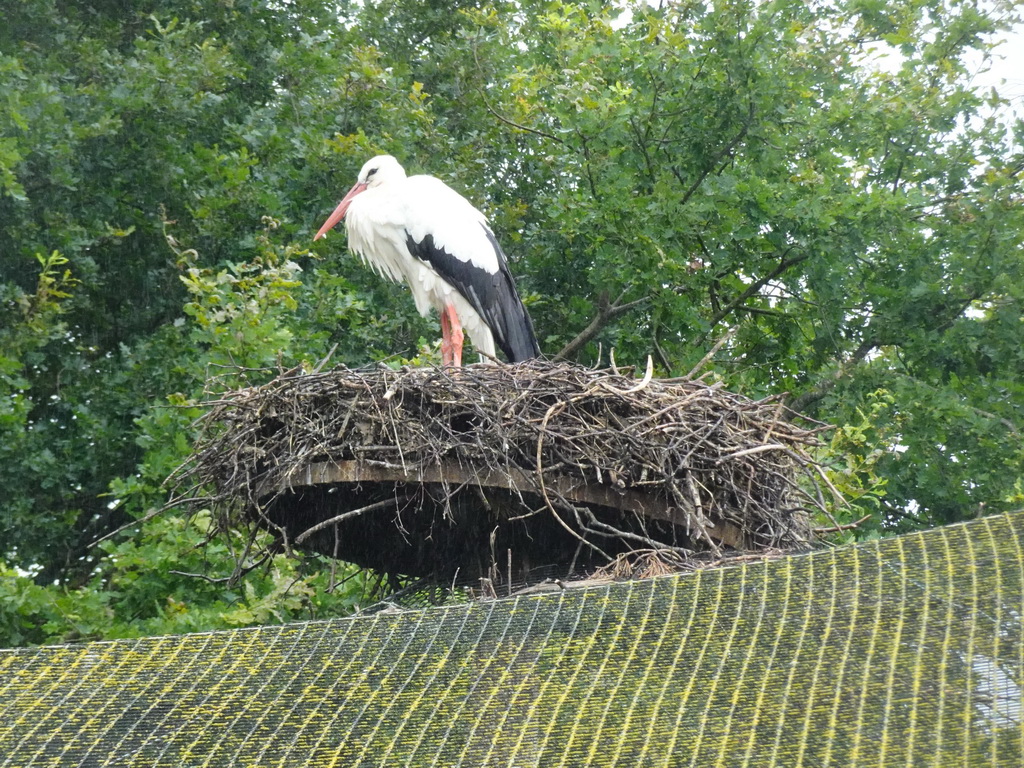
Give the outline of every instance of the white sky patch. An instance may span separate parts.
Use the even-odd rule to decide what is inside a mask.
[[[982,721],[983,728],[988,732],[997,728],[1002,729],[1020,726],[1022,714],[1022,695],[1021,688],[998,660],[981,654],[975,654],[971,661],[975,678],[975,704],[976,710]]]
[[[1019,23],[1010,30],[1000,34],[991,41],[996,44],[987,63],[981,53],[976,53],[967,60],[968,70],[973,72],[972,85],[981,92],[994,88],[1005,98],[1011,101],[1011,110],[1014,116],[1024,119],[1024,23]],[[880,72],[895,73],[902,66],[904,59],[897,49],[882,41],[877,41],[866,51],[867,55],[858,63],[871,66]],[[632,21],[632,11],[626,7],[616,19],[612,20],[611,27],[617,30],[622,29]],[[662,5],[662,0],[648,0],[653,8]]]
[[[997,44],[991,55],[991,62],[983,62],[981,54],[976,54],[968,61],[969,69],[975,73],[971,83],[975,88],[983,92],[993,88],[1004,98],[1010,101],[1010,110],[1015,118],[1024,118],[1024,24],[1018,24],[1009,32],[998,36],[995,40]]]

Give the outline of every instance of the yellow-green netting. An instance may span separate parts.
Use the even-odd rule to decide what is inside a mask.
[[[256,629],[0,652],[0,766],[702,766],[1014,766],[1024,765],[1021,690],[1024,655],[1020,617],[1024,602],[1023,512],[847,548],[671,577],[477,604]]]

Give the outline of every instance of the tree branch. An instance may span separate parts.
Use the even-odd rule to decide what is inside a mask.
[[[626,290],[613,302],[609,302],[607,292],[602,293],[598,300],[598,313],[583,330],[554,356],[554,360],[568,359],[573,356],[611,321],[650,299],[649,295],[633,301],[622,303]]]
[[[841,363],[831,376],[818,382],[814,387],[789,401],[786,405],[790,412],[791,417],[799,416],[801,411],[825,397],[837,384],[877,346],[877,342],[872,338],[864,340],[845,362]]]
[[[668,358],[661,346],[658,339],[658,329],[656,325],[652,330],[652,343],[655,355],[665,371],[670,374],[672,370],[672,367]]]
[[[736,298],[728,304],[717,311],[710,321],[708,328],[693,345],[698,346],[705,342],[719,322],[745,303],[745,301],[758,292],[768,283],[779,276],[791,267],[807,259],[807,254],[786,258],[792,247],[782,253],[782,258],[778,265],[768,274],[752,283]]]
[[[565,145],[565,141],[554,135],[538,129],[529,127],[518,123],[502,115],[493,107],[489,101],[482,85],[477,84],[477,89],[482,102],[489,113],[502,123],[519,130],[537,135],[552,140],[561,145]],[[483,70],[479,58],[476,42],[474,40],[473,49],[474,60],[476,64],[478,73],[483,75]]]
[[[493,108],[485,96],[482,88],[478,86],[478,90],[480,94],[482,102],[489,113],[501,122],[509,126],[527,133],[531,133],[554,141],[561,145],[565,145],[565,141],[558,137],[544,131],[517,123],[503,116]]]
[[[724,146],[706,163],[705,168],[687,188],[681,199],[681,204],[685,205],[703,182],[712,172],[721,160],[730,154],[733,150],[746,135],[754,117],[754,110],[753,101],[748,104],[748,114],[747,119],[736,136]],[[670,165],[670,170],[680,183],[685,186],[686,182],[677,167]]]

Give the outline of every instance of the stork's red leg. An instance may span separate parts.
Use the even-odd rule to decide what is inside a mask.
[[[448,366],[452,364],[452,350],[451,331],[447,308],[446,306],[440,313],[440,322],[442,335],[441,344],[442,366]]]
[[[464,334],[454,306],[449,304],[445,306],[441,314],[442,341],[441,345],[442,357],[442,364],[461,368],[461,362]]]

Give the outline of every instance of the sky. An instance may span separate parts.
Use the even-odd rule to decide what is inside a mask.
[[[1000,94],[1012,102],[1011,107],[1018,117],[1024,118],[1024,24],[1018,24],[1011,33],[1001,36],[1003,40],[994,51],[991,70],[987,72],[979,72],[974,79],[975,85],[981,88],[995,87]]]

